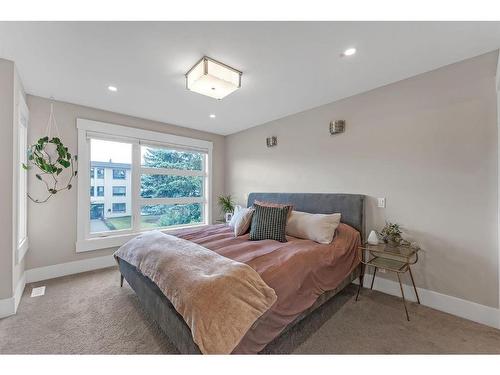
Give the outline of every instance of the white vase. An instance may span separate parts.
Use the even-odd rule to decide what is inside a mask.
[[[379,244],[379,240],[377,234],[374,230],[372,230],[369,235],[368,240],[367,239],[368,244],[375,245]]]

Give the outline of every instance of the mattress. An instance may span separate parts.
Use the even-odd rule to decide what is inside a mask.
[[[331,244],[321,244],[311,241],[287,236],[287,242],[283,243],[271,240],[249,241],[248,234],[235,238],[230,228],[223,224],[178,230],[170,233],[181,238],[197,243],[226,257],[247,264],[258,272],[266,284],[275,290],[279,300],[266,313],[257,320],[232,353],[258,353],[304,312],[313,306],[319,297],[329,291],[334,290],[353,273],[359,263],[356,252],[360,242],[360,235],[358,231],[346,224],[341,223]]]

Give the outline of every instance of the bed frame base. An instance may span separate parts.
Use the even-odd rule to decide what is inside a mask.
[[[123,279],[126,279],[128,283],[135,292],[139,299],[144,310],[159,326],[164,333],[181,354],[201,354],[200,350],[193,340],[190,329],[182,317],[175,309],[171,303],[156,285],[150,279],[143,275],[133,266],[127,262],[119,258],[120,280],[120,286],[123,286]],[[358,266],[333,290],[328,291],[322,294],[311,307],[299,315],[293,322],[288,325],[276,339],[287,334],[291,328],[301,321],[317,309],[342,290],[360,275],[360,266]]]

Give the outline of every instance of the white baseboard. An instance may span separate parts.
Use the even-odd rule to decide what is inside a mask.
[[[2,318],[15,314],[19,305],[22,296],[25,288],[26,282],[26,273],[23,274],[16,287],[15,291],[14,296],[9,298],[0,300],[0,318]]]
[[[13,297],[0,300],[0,318],[6,317],[15,314],[21,300],[25,287],[26,283],[30,283],[78,273],[114,266],[116,263],[112,255],[104,256],[77,261],[42,267],[26,270],[18,283]]]
[[[117,264],[112,255],[105,256],[58,264],[49,266],[30,269],[26,271],[26,282],[30,283],[79,273],[113,266]]]
[[[426,289],[421,288],[417,288],[421,304],[447,313],[473,321],[499,329],[500,329],[500,309],[483,305]],[[373,289],[388,294],[401,297],[401,292],[399,283],[384,278],[376,277]],[[403,289],[406,299],[415,302],[416,300],[415,294],[412,286],[403,283]],[[364,275],[364,286],[369,287],[372,277],[369,273]]]

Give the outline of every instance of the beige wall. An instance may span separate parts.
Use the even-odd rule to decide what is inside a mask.
[[[284,118],[226,137],[226,192],[234,195],[240,203],[245,203],[246,195],[253,191],[319,192],[340,192],[367,194],[367,229],[380,229],[385,219],[401,223],[422,247],[421,259],[414,269],[416,282],[420,287],[490,306],[498,307],[497,186],[497,137],[495,75],[497,56],[494,52],[461,62],[362,94]],[[347,127],[345,134],[329,136],[328,123],[335,119],[346,119]],[[265,147],[265,138],[272,135],[278,136],[278,147],[270,148]],[[376,197],[387,197],[386,209],[376,208]]]
[[[29,216],[28,229],[30,245],[30,249],[27,255],[26,268],[28,269],[106,255],[113,253],[111,249],[79,253],[75,252],[76,228],[77,189],[73,189],[54,197],[44,205],[29,203]],[[77,105],[60,102],[55,102],[54,109],[62,140],[69,147],[71,151],[75,152],[77,147],[77,139],[76,118],[82,118],[128,126],[206,140],[214,142],[213,155],[213,199],[223,192],[224,184],[224,137],[218,135],[127,116]],[[50,101],[43,98],[28,95],[28,106],[30,110],[30,119],[29,144],[41,137],[45,129],[50,109]],[[43,194],[43,186],[37,183],[32,172],[29,177],[30,192],[37,196]],[[214,203],[213,217],[217,218],[218,212]]]
[[[13,230],[12,205],[13,205],[12,188],[12,182],[13,151],[12,142],[13,137],[14,79],[14,63],[6,60],[0,59],[0,120],[2,135],[0,138],[0,159],[3,165],[2,178],[2,182],[0,186],[0,219],[0,299],[10,298],[13,294],[13,249],[12,244],[13,238],[12,234]]]

